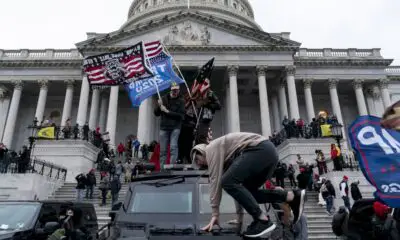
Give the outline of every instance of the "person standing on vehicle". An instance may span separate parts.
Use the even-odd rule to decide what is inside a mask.
[[[110,187],[112,199],[112,206],[117,203],[119,195],[119,192],[121,188],[121,183],[119,177],[118,178],[116,174],[110,184]]]
[[[237,133],[231,133],[211,141],[209,145],[203,144],[196,145],[192,150],[191,154],[194,163],[201,167],[208,167],[209,171],[210,187],[210,200],[212,211],[212,216],[208,225],[202,228],[202,230],[211,231],[214,225],[219,226],[219,210],[223,188],[235,200],[237,212],[237,222],[242,224],[243,218],[243,208],[253,217],[253,221],[249,226],[244,234],[247,237],[253,238],[263,236],[274,230],[276,226],[261,209],[259,203],[288,203],[293,211],[294,217],[294,225],[298,221],[303,212],[305,196],[305,190],[292,191],[272,190],[259,189],[265,182],[272,177],[279,160],[278,154],[274,145],[264,137],[258,134],[252,133],[239,132]]]
[[[86,199],[93,199],[93,191],[95,185],[96,187],[96,182],[95,169],[91,169],[87,175],[86,176]]]
[[[101,179],[100,183],[99,188],[101,192],[102,200],[101,206],[105,206],[106,204],[106,200],[108,191],[110,188],[110,183],[108,177],[107,179],[107,174],[106,172],[102,172],[101,175]]]
[[[76,179],[77,183],[76,190],[77,188],[77,201],[82,201],[84,196],[84,191],[86,187],[86,178],[84,174],[82,173],[78,175],[77,175],[75,179]]]
[[[175,164],[177,160],[178,156],[178,141],[181,129],[182,122],[184,118],[185,110],[185,104],[183,99],[180,95],[180,87],[176,83],[172,83],[170,93],[162,98],[158,100],[158,105],[155,107],[154,114],[161,117],[160,128],[160,164],[162,169],[167,160],[168,146],[170,146],[170,164]]]
[[[339,185],[340,193],[341,191],[341,196],[343,200],[345,207],[348,209],[349,213],[351,209],[350,204],[349,195],[348,178],[347,176],[343,176],[343,179]]]

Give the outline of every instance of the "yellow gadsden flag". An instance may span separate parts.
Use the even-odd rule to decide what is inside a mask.
[[[331,129],[331,125],[329,124],[325,124],[320,126],[321,128],[321,132],[323,137],[328,137],[332,135]]]
[[[40,138],[53,139],[55,138],[55,128],[53,127],[45,127],[47,128],[43,128],[38,131],[37,136],[38,137]]]

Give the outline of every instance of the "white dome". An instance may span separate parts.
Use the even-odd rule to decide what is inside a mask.
[[[124,29],[128,29],[135,25],[168,15],[175,14],[183,10],[187,10],[189,5],[191,11],[196,11],[218,17],[250,27],[260,29],[260,27],[254,22],[254,13],[248,0],[189,0],[190,2],[188,6],[188,0],[134,0],[129,10],[128,21],[120,28]]]

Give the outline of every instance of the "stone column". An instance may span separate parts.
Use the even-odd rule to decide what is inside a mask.
[[[271,136],[271,132],[270,115],[269,110],[268,93],[266,79],[266,71],[267,67],[261,66],[257,66],[256,69],[258,77],[259,98],[260,104],[261,123],[262,133],[263,136],[267,137]]]
[[[105,132],[106,130],[107,110],[108,100],[108,98],[105,93],[102,93],[101,96],[100,112],[99,117],[99,124],[100,130],[101,132]]]
[[[152,103],[152,98],[147,98],[147,99],[143,101],[140,105],[139,109],[138,120],[137,136],[142,145],[143,144],[145,143],[149,144],[151,140],[151,134],[150,129],[153,128],[152,124],[153,122],[150,117],[151,117],[152,111],[151,112],[153,101]]]
[[[48,91],[48,80],[39,80],[38,82],[40,86],[40,90],[35,115],[35,116],[40,124],[42,122],[45,109]]]
[[[303,79],[304,87],[304,91],[306,107],[307,112],[308,122],[311,123],[313,118],[315,118],[315,112],[313,102],[312,92],[311,89],[313,80],[311,79]]]
[[[359,115],[368,115],[368,113],[365,99],[363,91],[363,80],[361,79],[355,79],[353,82],[353,87],[355,92],[358,109]]]
[[[17,81],[13,81],[14,87],[13,94],[7,119],[5,129],[4,128],[3,142],[8,148],[12,148],[11,143],[12,145],[13,136],[17,118],[19,107],[22,92],[23,82],[20,80],[15,80]]]
[[[0,142],[1,144],[4,130],[8,113],[8,109],[10,101],[9,100],[7,97],[7,91],[5,87],[0,85]]]
[[[374,96],[373,89],[371,88],[367,88],[369,89],[366,89],[364,94],[365,94],[367,104],[369,115],[377,116],[377,112],[375,107]]]
[[[382,99],[381,92],[379,87],[377,84],[372,87],[374,103],[377,116],[380,117],[382,117],[383,114],[385,109]]]
[[[71,118],[71,113],[73,100],[74,86],[75,81],[73,80],[66,80],[65,82],[67,86],[66,87],[66,92],[65,97],[63,110],[61,124],[63,126],[65,125],[68,118]]]
[[[273,95],[271,101],[272,99],[272,108],[274,123],[274,131],[280,131],[281,127],[281,122],[279,112],[278,102],[278,98],[277,95]]]
[[[230,125],[231,114],[230,107],[230,94],[229,85],[228,83],[225,89],[226,93],[225,100],[225,111],[226,109],[225,118],[225,134],[227,134],[231,132]]]
[[[335,114],[337,118],[339,123],[343,125],[344,124],[341,111],[338,94],[337,91],[337,85],[339,81],[338,79],[329,79],[329,89],[332,107],[333,114]]]
[[[87,113],[89,94],[90,88],[89,83],[87,79],[87,77],[83,77],[81,86],[81,90],[80,94],[78,110],[77,119],[77,121],[76,122],[80,125],[78,126],[82,126],[86,123],[87,117]]]
[[[107,127],[106,129],[108,133],[109,131],[110,145],[111,147],[115,148],[116,138],[115,140],[116,128],[117,120],[118,102],[119,86],[113,86],[110,91],[109,104],[108,110]]]
[[[286,74],[287,74],[286,78],[288,90],[289,99],[290,115],[290,119],[296,119],[296,120],[300,118],[299,111],[298,103],[297,94],[294,74],[295,76],[295,70],[296,70],[294,66],[287,66],[286,69]]]
[[[283,122],[283,120],[285,117],[289,117],[288,112],[287,102],[286,93],[286,82],[287,81],[283,80],[280,82],[279,93],[279,102],[280,118]]]
[[[388,88],[388,84],[389,80],[387,79],[380,79],[379,82],[379,86],[381,93],[382,98],[384,107],[385,109],[391,106],[391,101],[390,94]]]
[[[239,67],[237,66],[228,66],[229,80],[229,91],[230,101],[229,99],[230,107],[230,132],[240,132],[240,122],[239,105],[238,94],[237,79],[237,75]]]
[[[100,89],[95,88],[94,90],[93,88],[92,95],[91,104],[89,120],[89,129],[93,130],[96,129],[98,120],[99,110],[100,91]]]

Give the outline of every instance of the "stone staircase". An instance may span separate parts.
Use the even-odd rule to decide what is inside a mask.
[[[101,202],[101,192],[96,185],[93,192],[93,199],[84,199],[84,202],[92,203],[95,208],[98,220],[99,228],[105,225],[110,221],[109,212],[111,209],[111,199],[107,199],[107,206],[100,206]],[[76,183],[65,183],[62,187],[57,190],[53,195],[49,197],[49,200],[76,201]],[[122,187],[119,194],[119,201],[123,201],[125,197],[128,190],[128,184],[124,184],[122,181]],[[100,176],[99,172],[96,172],[97,186],[100,181]],[[122,178],[121,176],[121,180],[123,180]]]
[[[318,239],[331,240],[338,238],[333,234],[331,226],[332,216],[330,216],[325,212],[326,208],[318,205],[318,192],[306,192],[307,199],[305,203],[305,208],[304,213],[307,217],[308,231],[308,239]]]

